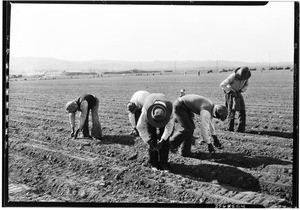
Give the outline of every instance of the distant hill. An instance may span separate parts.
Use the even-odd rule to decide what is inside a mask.
[[[197,70],[207,70],[209,69],[216,70],[218,66],[218,70],[232,68],[245,65],[254,68],[263,68],[267,69],[269,64],[267,62],[253,63],[237,61],[221,61],[223,60],[215,61],[165,61],[139,62],[108,60],[75,61],[62,60],[53,58],[33,57],[11,57],[10,62],[9,74],[33,74],[45,71],[49,72],[66,71],[85,71],[102,73],[105,72],[114,72],[138,70],[147,71],[166,71],[171,70],[175,72]],[[271,66],[293,67],[293,62],[281,62],[279,63],[272,63]]]

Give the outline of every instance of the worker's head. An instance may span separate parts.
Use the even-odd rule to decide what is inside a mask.
[[[185,89],[181,89],[180,92],[180,97],[184,96],[186,93],[185,94]]]
[[[215,113],[213,114],[214,116],[215,117],[219,119],[221,119],[221,121],[223,121],[227,118],[228,112],[228,110],[226,106],[222,105],[215,105],[214,108],[213,112]]]
[[[251,77],[251,73],[248,67],[244,66],[242,67],[240,67],[235,70],[235,77],[238,79],[242,80],[246,80],[250,78]]]
[[[130,101],[127,105],[127,110],[131,112],[131,113],[135,113],[138,107],[137,107],[135,103],[131,102]]]
[[[68,113],[72,113],[76,112],[77,108],[78,110],[78,106],[76,102],[77,101],[69,101],[69,103],[68,101],[66,105],[65,108],[66,106],[66,110]]]

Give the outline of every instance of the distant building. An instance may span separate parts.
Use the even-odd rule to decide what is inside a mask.
[[[21,78],[22,76],[22,74],[18,74],[14,75],[9,75],[9,78]]]
[[[97,76],[98,74],[99,73],[93,72],[88,72],[74,71],[70,72],[64,71],[63,70],[62,75],[69,76]]]

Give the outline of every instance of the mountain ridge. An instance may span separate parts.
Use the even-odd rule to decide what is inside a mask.
[[[203,61],[199,60],[191,60],[165,61],[161,60],[149,61],[130,61],[99,59],[100,60],[73,61],[54,58],[40,57],[11,57],[9,69],[10,74],[31,73],[46,71],[50,72],[57,71],[91,71],[100,73],[105,72],[115,72],[132,70],[136,69],[146,71],[170,71],[177,72],[195,70],[206,70],[210,69],[214,70],[218,69],[219,70],[223,69],[236,68],[240,66],[248,66],[251,68],[263,68],[267,69],[272,66],[288,67],[293,68],[293,62],[276,62],[270,64],[267,62],[252,62],[216,60],[207,60]]]

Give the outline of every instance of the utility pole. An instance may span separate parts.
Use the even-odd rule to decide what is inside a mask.
[[[217,56],[217,73],[218,71],[218,54]]]
[[[270,70],[270,51],[269,54],[269,59],[268,70]]]
[[[177,56],[177,52],[176,51],[175,58],[175,73],[176,71],[176,67],[177,69],[176,64]]]

